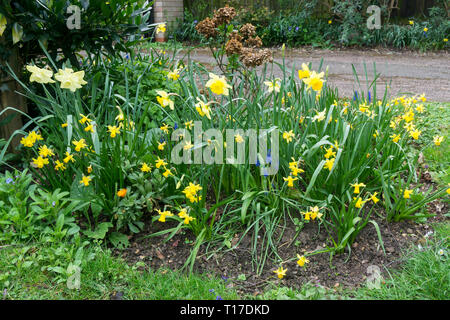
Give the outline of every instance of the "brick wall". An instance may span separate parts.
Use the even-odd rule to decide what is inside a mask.
[[[154,5],[154,11],[155,23],[166,22],[167,28],[173,28],[177,19],[183,19],[183,0],[155,0]],[[160,33],[156,35],[156,41],[167,41],[167,34]]]

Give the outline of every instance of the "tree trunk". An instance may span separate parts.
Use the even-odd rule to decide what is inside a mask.
[[[12,107],[26,113],[27,109],[26,100],[23,96],[19,95],[16,91],[22,92],[20,85],[11,76],[7,75],[0,78],[0,112],[8,107]],[[0,124],[0,138],[3,138],[7,140],[11,137],[15,130],[21,129],[23,125],[22,119],[20,114],[12,110],[8,110],[0,116],[0,122],[4,120],[9,116],[14,115],[12,119],[5,124]],[[23,64],[19,59],[17,46],[15,47],[7,61],[14,73],[19,77],[22,70]],[[16,135],[12,140],[8,151],[14,152],[20,141],[21,137]],[[4,46],[3,40],[0,39],[0,43]],[[7,65],[4,61],[0,61],[3,65]]]

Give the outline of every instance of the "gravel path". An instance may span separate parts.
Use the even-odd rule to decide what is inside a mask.
[[[376,70],[380,75],[377,81],[377,95],[380,99],[384,93],[386,84],[390,85],[388,93],[391,97],[407,93],[418,94],[425,93],[428,101],[443,102],[450,102],[450,53],[447,51],[424,53],[405,51],[392,51],[384,49],[371,49],[365,50],[341,49],[328,50],[305,48],[299,49],[287,49],[285,54],[286,60],[286,65],[289,70],[293,67],[298,70],[302,63],[312,62],[312,69],[317,69],[323,58],[323,69],[329,66],[328,79],[330,85],[338,88],[340,96],[353,97],[355,90],[367,90],[364,64],[365,62],[370,83],[374,78],[374,62]],[[192,51],[191,58],[199,62],[213,66],[214,62],[208,48],[203,48]],[[272,49],[274,54],[274,61],[281,63],[281,49]],[[360,81],[361,89],[359,89],[353,73],[352,64],[354,65]],[[275,76],[281,76],[279,68],[274,69]]]

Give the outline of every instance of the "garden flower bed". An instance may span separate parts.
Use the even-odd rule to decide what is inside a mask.
[[[8,168],[0,178],[0,244],[39,243],[45,253],[39,255],[42,270],[73,287],[79,285],[71,282],[96,256],[88,250],[92,242],[113,247],[131,263],[138,261],[156,269],[164,266],[188,273],[211,271],[228,278],[249,279],[244,293],[256,294],[274,279],[296,289],[311,281],[330,287],[355,287],[363,284],[376,267],[378,276],[383,266],[396,263],[403,249],[412,243],[416,245],[428,237],[428,226],[414,221],[441,221],[447,219],[449,186],[442,182],[434,183],[422,166],[423,151],[431,146],[438,148],[447,143],[447,136],[428,133],[424,121],[427,114],[426,97],[422,94],[394,97],[377,95],[376,73],[373,80],[366,75],[366,88],[356,92],[352,99],[342,98],[327,82],[328,69],[321,64],[315,71],[306,60],[299,69],[287,70],[285,62],[276,64],[267,50],[261,49],[253,28],[247,24],[235,31],[232,27],[233,10],[225,8],[199,23],[199,32],[218,41],[209,43],[221,74],[193,61],[179,61],[160,50],[108,58],[100,55],[81,60],[79,70],[64,62],[59,64],[48,55],[28,65],[26,83],[9,70],[39,114],[36,118],[22,113],[28,119],[22,130],[17,130],[0,153],[0,160],[4,160],[10,140],[19,135],[21,164],[16,167],[5,161]],[[281,77],[274,77],[274,68],[278,68]]]

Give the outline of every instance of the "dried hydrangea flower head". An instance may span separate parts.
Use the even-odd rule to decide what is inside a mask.
[[[256,27],[254,26],[250,23],[245,23],[240,29],[240,33],[241,33],[243,37],[247,39],[256,35]]]
[[[236,9],[227,5],[224,7],[214,11],[214,15],[213,19],[215,22],[216,26],[218,26],[224,24],[229,24],[233,19],[236,15]]]
[[[250,37],[246,40],[245,41],[245,46],[252,48],[258,48],[262,46],[262,41],[260,37],[258,36],[254,37]]]
[[[216,37],[218,33],[216,29],[216,25],[214,20],[208,17],[198,23],[196,27],[195,27],[198,32],[207,38],[211,38]]]
[[[264,63],[273,61],[273,58],[271,53],[269,49],[258,50],[253,48],[243,48],[241,53],[240,60],[246,67],[254,67],[262,65]]]
[[[241,54],[242,48],[243,48],[242,41],[241,43],[242,38],[237,31],[233,31],[228,41],[225,46],[225,50],[228,56],[234,54]]]

